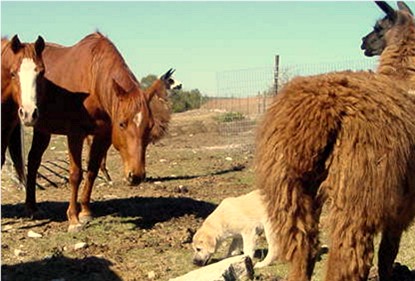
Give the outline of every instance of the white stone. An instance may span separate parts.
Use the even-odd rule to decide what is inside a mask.
[[[87,245],[87,243],[83,242],[78,242],[80,243],[76,243],[74,246],[74,250],[78,250],[86,247]]]
[[[35,232],[31,230],[29,230],[28,233],[28,237],[33,238],[38,238],[42,237],[42,234]]]

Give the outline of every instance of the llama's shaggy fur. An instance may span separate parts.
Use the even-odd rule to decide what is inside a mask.
[[[382,63],[397,67],[399,61],[413,61],[415,50],[413,21],[412,17],[408,17],[408,21],[402,22],[395,27],[396,37],[392,47],[383,52],[379,69],[380,74],[364,72],[339,72],[307,77],[295,78],[282,89],[266,113],[257,137],[256,163],[257,185],[261,188],[268,202],[267,206],[275,234],[279,236],[279,256],[292,264],[288,280],[293,281],[311,280],[318,244],[318,223],[322,205],[328,198],[329,206],[329,220],[331,241],[326,281],[366,280],[374,256],[373,241],[375,233],[382,232],[382,240],[379,254],[380,280],[388,280],[399,246],[399,238],[415,216],[415,99],[408,94],[408,83],[411,67],[402,70],[402,80],[382,71]],[[401,51],[409,45],[409,51]]]
[[[413,19],[412,15],[405,11],[401,11],[397,15],[398,26],[385,34],[386,47],[380,58],[380,63],[377,70],[378,73],[387,75],[395,78],[395,79],[407,81],[412,90],[415,90],[415,28],[414,24],[412,23]]]
[[[168,127],[171,117],[171,105],[169,101],[158,97],[159,96],[154,96],[150,103],[151,115],[152,113],[154,125],[151,130],[150,134],[151,142],[155,143],[161,139],[168,131]]]

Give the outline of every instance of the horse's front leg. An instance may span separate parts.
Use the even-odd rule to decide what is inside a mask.
[[[109,185],[112,185],[112,179],[110,175],[109,174],[106,164],[107,154],[105,154],[101,163],[100,168],[101,171],[104,175],[105,179]]]
[[[104,137],[94,136],[90,151],[89,152],[89,157],[87,174],[82,193],[80,202],[81,204],[81,211],[79,215],[79,218],[82,223],[89,222],[92,218],[92,213],[90,209],[90,202],[93,185],[98,173],[101,163],[107,152],[111,144],[111,138],[106,136]]]
[[[23,152],[23,147],[24,139],[22,139],[22,128],[20,123],[18,123],[14,129],[11,135],[9,146],[9,150],[12,161],[19,180],[19,184],[24,188],[26,188],[27,178],[26,179],[25,167],[25,163]]]
[[[84,136],[82,135],[68,135],[67,139],[68,141],[69,154],[70,164],[69,170],[70,174],[69,179],[69,183],[71,187],[71,196],[68,209],[67,210],[67,215],[69,223],[68,232],[76,232],[81,230],[82,226],[78,218],[78,212],[77,199],[79,186],[82,180],[82,151]]]
[[[51,134],[44,133],[40,132],[35,129],[33,135],[32,142],[28,157],[28,172],[27,176],[26,197],[26,208],[29,214],[29,216],[33,216],[37,210],[36,205],[36,182],[37,174],[41,161],[43,154],[47,148],[49,144],[51,138]]]
[[[15,125],[9,124],[2,124],[1,133],[1,166],[2,168],[4,164],[6,159],[6,151],[8,147],[10,140],[12,131],[13,131]]]

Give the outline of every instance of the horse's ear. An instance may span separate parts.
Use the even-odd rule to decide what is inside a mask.
[[[114,87],[117,95],[122,95],[130,92],[134,90],[134,88],[138,86],[137,84],[131,77],[128,73],[122,71],[118,71],[116,76],[115,74],[112,80],[113,80]]]
[[[398,1],[397,3],[399,10],[408,12],[409,14],[413,15],[413,13],[411,9],[410,10],[409,6],[407,6],[405,2],[401,1]]]
[[[37,56],[40,56],[42,53],[45,47],[45,43],[44,39],[40,36],[39,35],[35,43],[35,51]]]
[[[382,11],[384,11],[387,16],[394,21],[396,18],[396,12],[389,4],[384,1],[375,1],[375,2],[379,7]]]
[[[112,81],[113,79],[113,85],[115,92],[117,96],[121,96],[126,94],[126,92],[122,86],[117,82],[117,80],[113,78]]]
[[[11,48],[14,53],[16,53],[22,48],[22,44],[19,39],[17,33],[16,36],[15,34],[11,40]]]

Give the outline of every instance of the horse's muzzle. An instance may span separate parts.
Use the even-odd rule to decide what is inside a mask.
[[[21,106],[18,110],[18,115],[22,123],[26,126],[34,126],[39,117],[38,109],[36,106],[32,111],[28,111],[26,110],[22,107]]]
[[[140,184],[145,178],[145,174],[139,176],[135,175],[131,172],[130,172],[127,177],[126,179],[129,185],[135,186]]]

